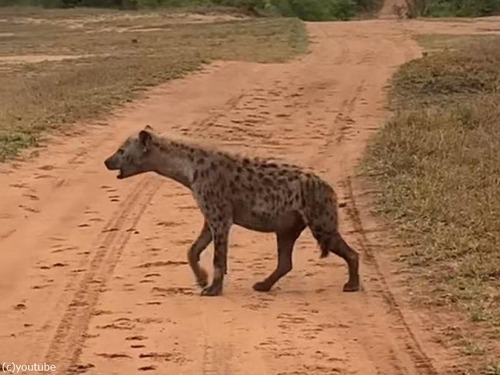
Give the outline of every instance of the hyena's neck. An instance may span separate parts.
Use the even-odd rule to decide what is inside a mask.
[[[154,140],[155,155],[153,163],[153,168],[155,172],[165,177],[172,179],[186,187],[191,189],[191,186],[196,167],[196,163],[199,158],[205,155],[206,151],[196,148],[192,146],[160,138]]]

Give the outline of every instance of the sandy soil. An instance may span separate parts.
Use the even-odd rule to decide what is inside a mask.
[[[381,20],[360,22],[308,24],[313,43],[311,53],[289,64],[215,63],[201,73],[155,88],[147,99],[129,106],[104,123],[83,126],[69,135],[56,137],[36,159],[0,166],[2,208],[0,212],[0,335],[0,359],[19,363],[46,362],[58,365],[57,373],[120,374],[150,373],[155,374],[338,374],[387,375],[444,373],[453,359],[430,339],[425,319],[408,308],[408,297],[393,276],[387,232],[369,216],[368,190],[362,188],[354,170],[367,140],[385,119],[385,86],[399,64],[419,56],[422,51],[411,38],[411,31],[478,30],[488,24]],[[185,260],[186,251],[201,227],[201,217],[188,191],[170,181],[150,174],[119,182],[103,165],[103,161],[128,134],[149,123],[161,130],[211,142],[232,150],[283,158],[313,167],[334,185],[345,207],[341,209],[341,229],[348,241],[362,253],[363,293],[347,294],[340,292],[347,274],[345,265],[333,256],[320,261],[318,249],[307,231],[297,243],[294,270],[268,294],[253,292],[251,285],[275,268],[275,245],[273,236],[246,231],[235,226],[231,236],[229,268],[224,297],[201,298]],[[203,263],[210,266],[212,248],[203,255]]]

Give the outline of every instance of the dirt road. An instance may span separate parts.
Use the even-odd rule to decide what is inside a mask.
[[[377,225],[369,218],[353,171],[368,137],[382,124],[386,115],[384,87],[399,64],[419,56],[421,50],[409,36],[409,29],[419,29],[414,22],[403,25],[396,21],[367,21],[347,23],[308,24],[313,43],[311,53],[286,65],[264,65],[241,63],[217,63],[200,73],[154,89],[148,99],[130,106],[103,124],[81,127],[78,133],[56,138],[35,160],[0,167],[2,207],[0,215],[1,360],[23,363],[44,361],[57,365],[57,373],[118,374],[150,373],[155,374],[360,374],[364,375],[437,374],[446,364],[435,344],[423,341],[426,336],[404,305],[382,256]],[[188,191],[169,181],[150,174],[121,182],[104,168],[103,161],[126,135],[150,123],[158,129],[219,144],[228,149],[282,158],[313,167],[335,186],[346,207],[341,210],[341,229],[348,241],[362,253],[363,293],[347,294],[340,292],[347,276],[344,264],[333,256],[320,261],[318,250],[308,231],[298,242],[295,254],[295,269],[268,294],[253,292],[251,285],[275,268],[275,238],[234,227],[231,235],[229,269],[223,298],[201,298],[186,262],[186,251],[201,227],[202,219]],[[208,249],[201,262],[211,264],[212,248]]]

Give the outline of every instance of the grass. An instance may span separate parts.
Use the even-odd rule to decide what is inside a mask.
[[[479,42],[494,41],[498,40],[498,37],[494,35],[458,35],[436,34],[421,34],[416,36],[416,39],[419,44],[425,48],[428,53],[447,51],[447,52],[459,49],[465,45],[470,45]],[[443,20],[439,21],[443,23]]]
[[[500,364],[496,364],[498,365],[488,365],[486,369],[486,375],[500,375]]]
[[[283,62],[305,51],[307,42],[303,24],[297,19],[248,19],[236,20],[226,17],[213,23],[195,24],[189,18],[165,12],[129,12],[92,10],[61,10],[45,11],[29,9],[1,9],[0,15],[5,21],[0,23],[0,116],[0,162],[16,155],[24,148],[39,144],[48,130],[64,128],[75,122],[95,119],[104,115],[119,105],[136,98],[147,88],[184,75],[213,60],[240,60],[262,62]],[[33,55],[57,57],[68,55],[75,57],[68,60],[15,63],[4,60],[13,57],[29,62]]]
[[[472,1],[466,0],[406,0],[405,2],[409,10],[408,15],[414,18],[418,16],[431,17],[473,17],[490,16],[499,14],[500,10],[500,2],[497,0],[476,0]]]
[[[50,8],[90,7],[132,9],[158,9],[199,8],[225,8],[254,15],[269,16],[296,17],[300,19],[310,21],[343,20],[351,19],[358,13],[369,13],[378,10],[382,4],[382,0],[260,0],[117,0],[0,0],[0,6],[6,5],[29,6],[38,6]]]
[[[420,290],[419,302],[461,311],[468,318],[471,329],[468,338],[456,341],[464,355],[479,357],[475,374],[497,374],[500,368],[500,257],[500,124],[500,38],[486,38],[465,43],[462,37],[446,37],[438,42],[434,38],[422,37],[426,47],[436,48],[436,44],[448,48],[444,51],[431,53],[424,57],[405,64],[394,77],[391,102],[394,113],[392,118],[373,140],[368,149],[363,166],[366,173],[374,177],[382,192],[377,198],[378,212],[394,224],[408,251],[400,256],[410,278],[412,287]]]

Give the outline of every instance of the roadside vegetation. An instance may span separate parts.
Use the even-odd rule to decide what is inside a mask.
[[[8,5],[12,6],[27,5],[52,8],[87,7],[130,9],[173,8],[208,9],[216,7],[223,7],[237,9],[257,16],[271,16],[296,17],[300,19],[311,21],[334,20],[349,20],[358,14],[373,13],[380,8],[382,1],[378,0],[0,0],[0,5]]]
[[[488,16],[500,14],[500,0],[418,0],[406,0],[407,16],[411,18],[420,17],[475,17]]]
[[[460,345],[467,362],[473,363],[476,356],[480,369],[469,374],[500,375],[500,105],[500,37],[449,37],[423,36],[420,41],[431,48],[426,56],[405,64],[394,77],[391,99],[393,117],[379,133],[369,147],[364,164],[365,172],[374,178],[381,191],[377,198],[378,212],[396,226],[398,234],[408,250],[400,258],[410,279],[410,283],[418,302],[461,311],[468,317],[467,326],[474,328],[459,334],[454,332],[451,339]],[[437,46],[446,47],[445,51],[436,51]]]
[[[190,72],[213,60],[241,60],[261,62],[282,62],[306,50],[307,40],[303,24],[297,19],[270,19],[236,20],[225,16],[220,20],[205,17],[195,23],[193,18],[188,15],[182,17],[163,12],[135,14],[117,11],[73,10],[31,11],[3,9],[4,22],[0,23],[0,114],[0,161],[17,154],[23,148],[38,144],[47,130],[65,128],[77,121],[94,119],[105,114],[118,105],[138,97],[145,89]]]

